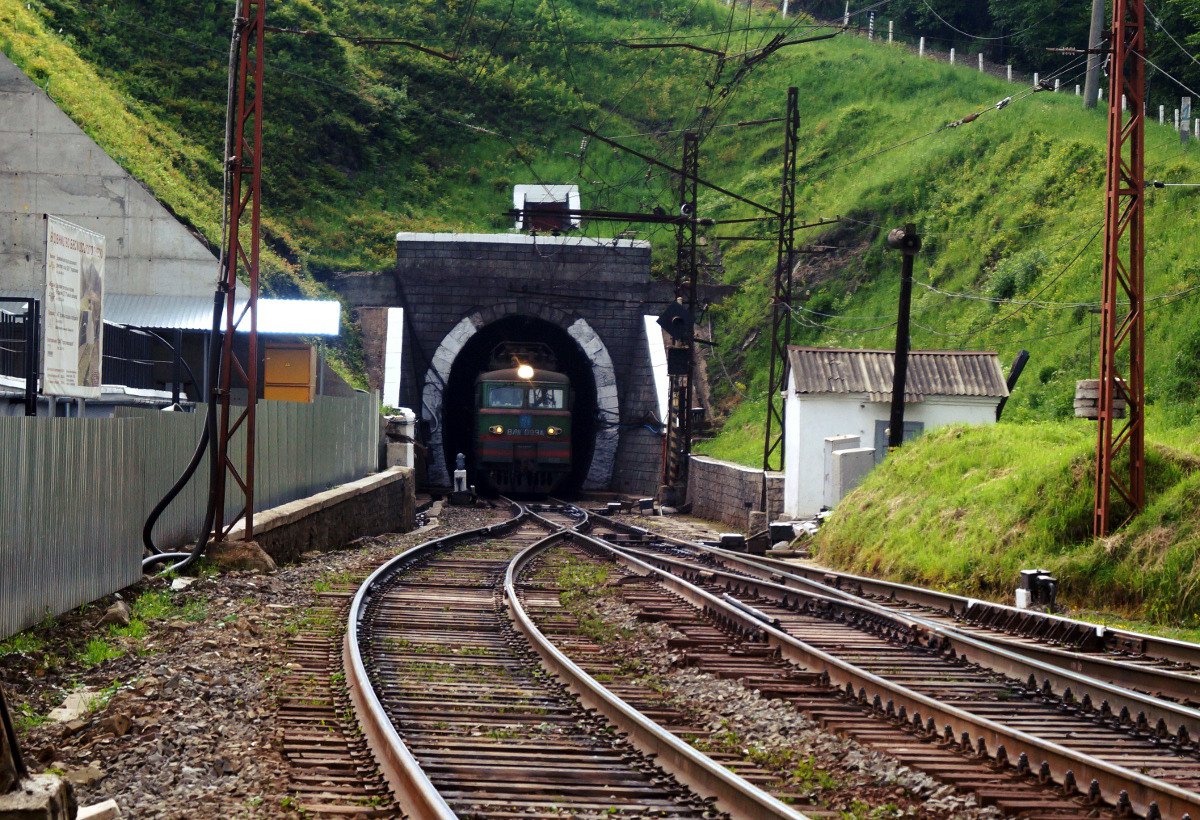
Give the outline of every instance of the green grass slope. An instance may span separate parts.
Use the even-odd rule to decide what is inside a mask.
[[[1088,581],[1064,581],[1069,596],[1110,596],[1116,604],[1175,618],[1195,606],[1190,579],[1170,589],[1169,574],[1190,563],[1192,471],[1174,449],[1192,451],[1200,392],[1200,188],[1153,189],[1147,201],[1148,409],[1156,455],[1152,507],[1117,540],[1093,545],[1087,535],[1091,425],[1069,422],[1074,381],[1094,374],[1093,305],[1099,296],[1106,118],[1103,111],[1085,111],[1073,94],[1027,93],[1029,88],[850,35],[780,49],[751,69],[744,58],[781,29],[778,17],[710,0],[470,0],[346,3],[341,0],[277,0],[269,5],[272,26],[359,36],[400,37],[459,57],[452,63],[399,46],[360,46],[351,39],[271,32],[268,41],[264,203],[269,293],[328,293],[323,281],[334,270],[387,268],[395,230],[505,230],[512,183],[579,183],[586,207],[677,212],[677,179],[661,168],[592,140],[585,148],[572,125],[590,126],[666,163],[678,162],[681,129],[702,130],[700,176],[772,207],[780,200],[781,125],[734,125],[782,115],[787,86],[800,89],[799,214],[803,220],[842,215],[837,225],[803,231],[798,241],[837,248],[833,253],[804,256],[798,270],[793,342],[885,349],[893,344],[900,261],[882,241],[888,229],[912,221],[926,239],[916,266],[912,341],[916,348],[995,349],[1007,363],[1023,347],[1033,358],[995,430],[932,434],[875,474],[856,498],[873,500],[829,529],[822,542],[831,561],[967,589],[1006,590],[1012,568],[1034,562]],[[111,0],[0,0],[0,46],[104,147],[176,213],[214,241],[219,233],[220,156],[231,1]],[[706,362],[722,431],[700,449],[752,465],[760,461],[773,242],[718,240],[731,235],[770,240],[770,221],[729,223],[703,230],[702,279],[734,287],[734,294],[699,317],[715,341]],[[1200,147],[1182,145],[1170,128],[1148,126],[1147,175],[1165,181],[1200,181]],[[587,229],[595,236],[628,230],[655,243],[656,275],[669,275],[674,236],[660,227],[602,224]],[[701,216],[742,220],[763,215],[753,207],[702,188]],[[727,60],[693,50],[625,48],[654,38],[725,49]],[[1063,57],[1064,89],[1081,81],[1080,66]],[[942,468],[923,472],[915,460],[928,448]],[[953,128],[944,126],[976,112],[979,119]]]
[[[1087,426],[1049,423],[1024,426],[948,427],[929,434],[888,459],[841,503],[816,540],[818,559],[856,571],[993,599],[1010,600],[1021,568],[1051,569],[1060,581],[1060,598],[1066,603],[1193,629],[1200,624],[1200,459],[1195,454],[1155,444],[1147,452],[1147,489],[1151,499],[1147,510],[1117,535],[1103,540],[1091,539],[1094,439]]]

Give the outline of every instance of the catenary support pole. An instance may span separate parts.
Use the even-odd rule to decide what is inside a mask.
[[[1104,538],[1145,506],[1144,402],[1145,343],[1144,338],[1144,145],[1145,49],[1145,0],[1115,0],[1110,41],[1112,52],[1110,76],[1104,248],[1101,311],[1098,424],[1096,462],[1094,534]],[[1114,414],[1114,400],[1118,395],[1126,399],[1126,418],[1119,424]]]
[[[237,520],[244,519],[245,540],[253,539],[256,412],[259,382],[258,313],[262,162],[263,74],[266,0],[241,0],[239,7],[239,39],[233,86],[237,101],[231,154],[227,159],[230,169],[228,236],[221,287],[225,297],[225,330],[221,352],[220,411],[218,442],[219,481],[217,513],[213,524],[213,541],[221,541]],[[229,497],[242,499],[242,508],[229,517],[225,508],[226,489],[231,478],[236,487]],[[245,451],[240,466],[233,456],[235,434],[242,433],[237,448]],[[245,282],[246,296],[240,305],[235,298],[240,280]],[[245,340],[246,352],[243,357],[239,340]],[[244,390],[244,403],[233,393]]]
[[[785,124],[780,213],[774,286],[771,306],[772,322],[767,404],[763,457],[762,511],[766,511],[766,473],[773,470],[782,470],[784,466],[786,398],[782,396],[787,384],[787,358],[790,341],[792,310],[792,280],[795,252],[794,244],[795,222],[795,192],[797,180],[797,154],[799,130],[798,88],[791,86],[788,90]]]
[[[1096,107],[1099,97],[1099,83],[1100,69],[1103,62],[1103,55],[1096,53],[1090,53],[1087,65],[1085,79],[1084,100],[1086,109]],[[1089,51],[1096,51],[1101,48],[1104,24],[1105,0],[1092,0],[1092,8],[1088,47]]]
[[[897,326],[888,445],[889,452],[901,446],[903,441],[904,415],[904,396],[906,388],[909,345],[909,324],[914,258],[921,246],[921,240],[913,224],[908,224],[903,228],[894,229],[889,234],[887,240],[890,247],[902,253],[902,273]]]

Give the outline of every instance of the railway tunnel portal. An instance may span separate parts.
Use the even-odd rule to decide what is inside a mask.
[[[363,344],[370,387],[381,390],[384,404],[410,407],[418,414],[421,443],[428,449],[427,472],[430,486],[449,486],[456,453],[471,455],[473,379],[487,367],[491,351],[501,342],[542,342],[556,352],[559,369],[571,379],[574,392],[571,489],[606,490],[642,495],[654,495],[660,479],[663,441],[659,426],[665,407],[665,372],[656,380],[653,360],[661,363],[663,339],[654,319],[672,299],[671,286],[650,280],[650,243],[636,240],[494,234],[399,233],[396,238],[397,264],[391,271],[338,273],[331,283],[356,309],[363,334]]]

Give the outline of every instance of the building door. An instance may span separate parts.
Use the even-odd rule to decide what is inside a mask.
[[[885,419],[875,421],[875,461],[876,465],[882,462],[887,454],[887,448],[889,421]],[[903,441],[907,442],[917,437],[923,433],[924,426],[923,422],[915,421],[906,421],[904,424]]]

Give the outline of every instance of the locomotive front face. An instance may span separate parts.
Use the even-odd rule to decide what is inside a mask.
[[[565,377],[558,373],[534,372],[529,379],[520,378],[515,370],[485,374],[478,379],[476,390],[476,467],[481,481],[501,492],[543,494],[550,493],[567,478],[571,464],[571,442],[570,387]]]

